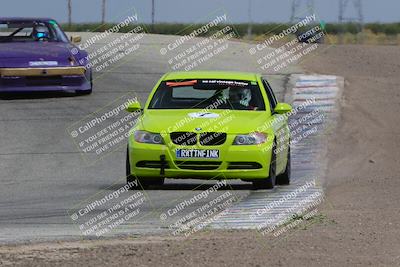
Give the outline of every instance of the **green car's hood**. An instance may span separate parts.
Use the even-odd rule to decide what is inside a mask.
[[[217,132],[221,131],[233,134],[242,134],[254,132],[262,126],[267,124],[271,117],[266,111],[247,111],[225,110],[214,110],[207,112],[203,110],[191,109],[193,110],[151,110],[147,109],[142,116],[142,121],[136,126],[139,128],[150,132],[159,133],[168,133],[178,131],[188,131]]]

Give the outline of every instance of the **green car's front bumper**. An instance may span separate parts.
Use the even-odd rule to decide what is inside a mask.
[[[154,178],[158,177],[177,178],[214,179],[241,179],[245,180],[264,179],[268,177],[271,155],[272,138],[268,138],[268,142],[258,145],[232,145],[235,135],[228,135],[226,142],[222,145],[214,146],[200,146],[190,147],[196,149],[219,149],[219,159],[209,159],[189,158],[181,159],[176,157],[176,149],[187,149],[188,147],[175,145],[165,140],[168,145],[146,144],[136,142],[132,136],[129,139],[129,158],[131,175],[142,178]]]

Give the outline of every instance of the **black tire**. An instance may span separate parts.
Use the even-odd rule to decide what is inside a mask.
[[[92,89],[88,90],[79,90],[75,91],[75,94],[79,96],[82,95],[90,95],[92,93]]]
[[[130,183],[134,183],[138,182],[136,187],[130,187],[131,190],[138,189],[147,189],[149,186],[154,185],[158,185],[160,186],[164,184],[164,178],[142,178],[136,177],[131,174],[131,171],[129,157],[129,148],[127,148],[126,159],[126,174],[127,184]]]
[[[277,176],[277,180],[276,180],[278,185],[288,185],[290,184],[291,172],[291,157],[290,146],[289,144],[288,151],[287,159],[287,164],[284,172],[281,174]]]
[[[91,70],[90,75],[90,89],[88,90],[76,90],[75,93],[77,95],[88,95],[92,93],[93,85],[93,75]]]
[[[136,178],[131,174],[131,171],[129,157],[129,148],[127,148],[126,159],[126,180],[127,184],[131,183],[135,183],[136,182]],[[138,186],[133,186],[128,189],[132,190],[136,189],[140,187],[139,183],[138,182]]]
[[[275,142],[272,148],[272,154],[268,177],[264,179],[254,180],[253,183],[253,187],[256,189],[273,189],[275,185],[276,181],[276,161],[275,146],[276,148]]]

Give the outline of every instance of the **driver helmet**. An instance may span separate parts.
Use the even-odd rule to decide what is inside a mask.
[[[38,25],[40,26],[35,26],[32,32],[32,35],[36,40],[47,39],[49,35],[48,32],[48,28],[44,26]]]
[[[248,107],[251,100],[251,90],[249,89],[242,89],[236,88],[234,89],[230,88],[229,93],[229,101],[231,101],[233,103],[239,103],[244,106]]]

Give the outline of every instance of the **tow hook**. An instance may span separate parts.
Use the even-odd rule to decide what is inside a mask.
[[[165,175],[166,161],[166,159],[165,155],[160,155],[160,162],[161,164],[160,175],[163,176]]]

